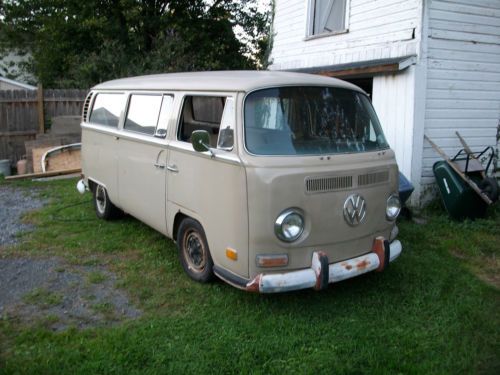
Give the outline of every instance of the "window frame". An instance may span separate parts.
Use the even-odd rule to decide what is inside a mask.
[[[159,116],[161,109],[161,105],[163,100],[163,96],[162,93],[142,93],[130,92],[127,99],[127,104],[126,111],[124,116],[123,125],[123,131],[139,134],[146,136],[154,136],[158,122]],[[154,131],[151,134],[135,130],[129,129],[126,127],[127,121],[131,106],[133,96],[151,96],[160,97],[161,99],[160,104],[160,108],[158,112],[158,114],[156,118],[156,123]]]
[[[310,40],[342,34],[348,33],[349,31],[350,10],[350,6],[351,0],[345,0],[346,4],[345,3],[344,25],[343,29],[333,31],[324,33],[314,34],[314,16],[316,5],[316,0],[308,0],[308,4],[306,26],[306,35],[304,40]]]
[[[94,91],[90,108],[87,121],[86,122],[90,125],[102,127],[106,129],[113,130],[119,130],[126,111],[128,106],[128,97],[127,92],[123,91]],[[99,123],[91,120],[93,111],[95,107],[96,101],[99,95],[123,95],[123,106],[118,117],[118,121],[116,125],[117,126],[113,126]]]
[[[124,113],[123,124],[121,130],[129,133],[141,135],[147,137],[151,137],[163,139],[167,137],[169,125],[168,123],[170,120],[172,115],[174,100],[174,94],[170,93],[160,92],[141,92],[129,91],[127,93],[126,108]],[[156,121],[156,124],[153,133],[147,133],[125,128],[127,120],[133,95],[140,96],[157,96],[161,97],[160,107]],[[165,133],[161,135],[157,134],[159,122],[163,105],[164,99],[167,96],[171,97],[171,101],[170,116],[169,114],[167,125],[165,129]]]
[[[236,111],[236,98],[232,96],[227,96],[224,104],[223,111],[219,128],[219,132],[217,142],[217,149],[230,152],[234,149],[234,145],[236,140],[236,123],[235,119]],[[231,146],[222,146],[218,144],[221,142],[221,131],[226,129],[231,129],[233,132],[233,142]],[[232,103],[232,113],[226,112],[228,107],[228,102]],[[229,120],[231,124],[224,128],[223,126],[224,120]],[[231,114],[232,116],[232,122],[231,119]],[[228,118],[226,119],[226,115]]]
[[[233,92],[205,92],[187,91],[182,93],[182,97],[180,101],[180,105],[178,107],[178,113],[176,123],[174,139],[175,141],[185,145],[190,145],[192,150],[192,145],[190,142],[182,140],[180,135],[182,130],[184,105],[186,105],[186,100],[190,97],[213,97],[224,98],[225,100],[222,113],[221,120],[218,124],[219,128],[219,132],[217,136],[217,145],[214,149],[229,152],[233,151],[237,142],[236,129],[236,105],[237,95]],[[218,148],[219,141],[219,137],[227,101],[227,100],[232,98],[234,102],[234,109],[233,113],[235,122],[232,128],[234,132],[234,137],[233,146],[230,148]],[[190,106],[191,111],[193,111],[193,103],[191,100]]]
[[[259,91],[271,89],[279,89],[285,87],[301,87],[301,85],[292,85],[284,85],[270,86],[256,89],[246,92],[243,98],[241,107],[242,121],[241,131],[242,133],[242,144],[244,152],[251,157],[263,158],[267,157],[276,158],[320,157],[331,156],[347,155],[358,154],[349,152],[343,153],[331,154],[327,153],[315,154],[266,154],[254,153],[247,148],[246,123],[245,116],[246,106],[246,102],[249,96],[254,93]],[[312,87],[327,87],[335,89],[343,89],[351,91],[355,91],[367,98],[368,102],[372,109],[376,118],[379,123],[381,132],[386,142],[386,147],[377,151],[366,151],[369,152],[379,152],[389,150],[390,146],[377,114],[370,98],[365,92],[334,86],[309,84],[305,86]]]
[[[172,118],[172,116],[174,108],[175,98],[174,94],[164,93],[162,95],[162,102],[160,107],[160,111],[158,117],[158,119],[154,134],[153,135],[154,137],[163,139],[167,137],[168,131],[170,127],[169,124]],[[163,105],[164,105],[165,97],[169,97],[171,98],[170,107],[169,113],[166,119],[165,133],[158,133],[158,126],[159,126],[162,113]]]

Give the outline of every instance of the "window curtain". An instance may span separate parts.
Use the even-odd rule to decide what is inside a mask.
[[[314,35],[332,32],[342,30],[345,28],[345,20],[346,0],[315,0],[314,5],[314,11],[313,34]]]

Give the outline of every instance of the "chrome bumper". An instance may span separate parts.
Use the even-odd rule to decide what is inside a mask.
[[[255,292],[266,293],[273,293],[291,291],[300,289],[311,288],[318,290],[325,289],[329,283],[333,283],[350,278],[372,271],[383,271],[389,263],[398,258],[402,251],[402,245],[397,239],[390,243],[382,237],[377,237],[374,242],[372,252],[358,257],[335,263],[329,264],[326,254],[320,251],[313,252],[311,267],[306,269],[281,273],[263,274],[258,275],[246,285],[246,290]]]

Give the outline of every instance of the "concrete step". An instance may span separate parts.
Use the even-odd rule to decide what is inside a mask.
[[[58,116],[56,117],[52,117],[52,122],[50,132],[50,134],[55,135],[80,134],[81,132],[80,124],[81,120],[81,116]]]

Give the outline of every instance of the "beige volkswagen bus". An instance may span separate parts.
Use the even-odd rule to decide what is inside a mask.
[[[281,292],[306,288],[325,289],[329,284],[375,270],[381,271],[402,252],[395,221],[401,208],[398,193],[398,170],[394,155],[386,141],[369,98],[356,86],[336,79],[297,73],[259,71],[223,71],[154,75],[115,80],[97,85],[90,92],[84,103],[82,127],[82,165],[84,178],[78,183],[79,191],[92,191],[97,217],[109,220],[124,212],[132,215],[176,242],[181,263],[187,274],[196,281],[207,282],[216,276],[241,289],[264,293]]]

